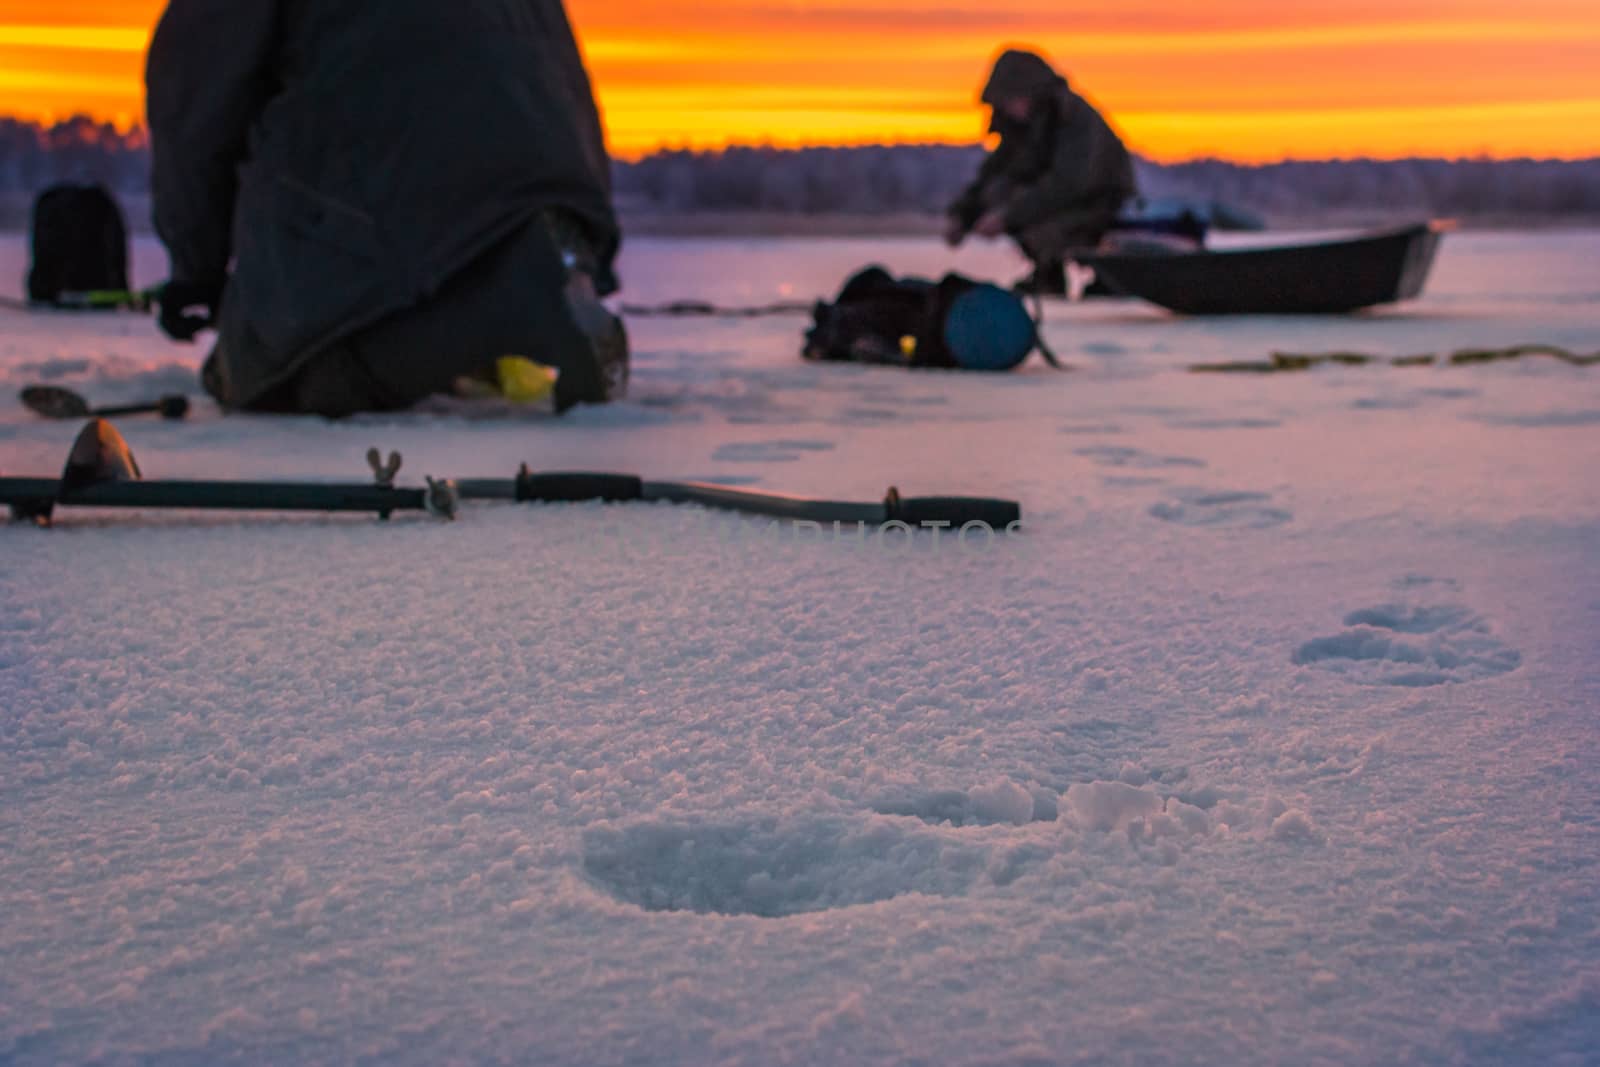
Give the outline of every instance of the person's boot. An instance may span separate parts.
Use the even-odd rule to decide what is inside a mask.
[[[588,236],[574,215],[558,209],[549,209],[540,214],[540,221],[562,255],[568,273],[564,294],[569,312],[586,339],[594,362],[587,366],[569,369],[559,377],[554,390],[554,408],[559,414],[579,403],[607,403],[625,397],[629,380],[629,345],[624,323],[603,304],[601,295],[616,289],[615,281],[601,263]]]
[[[1066,296],[1068,292],[1065,265],[1060,261],[1039,262],[1031,274],[1017,282],[1013,287],[1014,292],[1025,295],[1054,296]]]
[[[588,343],[594,364],[580,372],[572,371],[562,374],[555,386],[555,408],[558,414],[579,403],[608,403],[626,396],[630,374],[630,358],[628,338],[623,322],[601,302],[588,275],[574,272],[569,281],[566,291],[568,308]]]
[[[202,365],[200,379],[203,390],[220,404],[226,406],[228,402],[228,391],[225,377],[218,351],[214,348]]]
[[[585,274],[572,275],[565,294],[569,311],[584,340],[581,358],[559,370],[532,357],[510,352],[497,358],[473,374],[459,377],[453,382],[453,395],[464,399],[504,401],[516,406],[541,405],[548,401],[558,415],[580,403],[604,404],[625,396],[629,377],[629,346],[624,324],[595,296]]]

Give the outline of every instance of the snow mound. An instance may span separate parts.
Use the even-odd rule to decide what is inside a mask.
[[[1478,623],[1470,609],[1460,605],[1412,606],[1401,604],[1390,604],[1351,612],[1344,620],[1345,625],[1351,627],[1365,626],[1410,634],[1427,634],[1449,629],[1472,626]]]
[[[1100,831],[1110,831],[1124,828],[1135,819],[1151,816],[1162,810],[1162,800],[1154,791],[1133,786],[1123,782],[1092,782],[1072,785],[1067,791],[1064,798],[1067,808],[1078,823],[1088,829]]]
[[[1054,821],[1057,816],[1056,806],[1050,797],[1037,797],[1025,787],[1011,780],[1001,780],[967,790],[942,790],[916,796],[888,796],[871,805],[878,814],[914,817],[931,824],[947,824],[958,827],[1004,825],[1021,826],[1029,823]]]
[[[1314,822],[1305,812],[1297,809],[1291,809],[1279,815],[1271,824],[1270,835],[1275,841],[1309,844],[1321,843],[1321,835]]]
[[[1069,820],[1082,831],[1124,834],[1133,843],[1160,843],[1167,863],[1177,862],[1178,853],[1174,843],[1187,838],[1204,838],[1210,836],[1214,830],[1212,815],[1202,807],[1173,796],[1163,797],[1151,788],[1135,786],[1122,780],[1073,784],[1062,797],[1062,807]]]

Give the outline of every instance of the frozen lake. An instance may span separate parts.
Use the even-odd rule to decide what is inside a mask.
[[[864,500],[903,491],[1015,496],[1026,530],[993,543],[775,538],[758,525],[673,507],[469,507],[458,521],[64,514],[55,529],[0,528],[0,1063],[1094,1064],[1596,1063],[1600,1040],[1600,371],[1541,357],[1478,366],[1332,367],[1296,375],[1194,376],[1189,364],[1346,349],[1392,356],[1536,343],[1600,351],[1600,233],[1451,235],[1424,300],[1341,319],[1181,320],[1131,302],[1053,307],[1047,333],[1073,374],[1041,366],[997,378],[802,363],[799,319],[633,322],[635,390],[629,402],[564,418],[225,419],[203,404],[188,423],[121,422],[148,476],[363,479],[369,445],[403,450],[407,478],[509,475],[522,460],[550,469],[614,469]],[[826,296],[865,263],[1011,278],[1022,264],[993,247],[950,256],[930,241],[636,241],[622,262],[627,300],[752,303]],[[202,351],[166,344],[147,319],[0,312],[0,390],[57,380],[107,402],[190,388]],[[0,412],[0,472],[57,471],[77,427],[33,421],[13,405]],[[0,237],[0,291],[17,292],[26,250]],[[161,279],[159,249],[138,246],[137,282]]]

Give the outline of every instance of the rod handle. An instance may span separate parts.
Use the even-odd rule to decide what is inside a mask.
[[[525,465],[517,474],[515,499],[520,502],[576,502],[597,500],[611,502],[639,500],[643,494],[643,483],[639,476],[620,474],[584,473],[533,473]]]
[[[885,502],[886,520],[903,522],[911,526],[945,523],[956,529],[972,524],[986,525],[997,532],[1003,532],[1021,521],[1020,504],[1010,500],[970,497],[924,497],[902,498],[897,489],[891,489]]]

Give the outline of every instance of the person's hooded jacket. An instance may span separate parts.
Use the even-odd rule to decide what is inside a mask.
[[[242,406],[292,376],[305,361],[366,326],[427,300],[444,282],[549,207],[576,218],[601,258],[599,279],[604,287],[620,238],[610,199],[609,161],[591,86],[561,0],[171,0],[150,45],[147,74],[156,227],[171,255],[174,279],[218,284],[232,272],[224,297],[221,351],[228,352],[231,399]],[[565,273],[554,251],[530,284],[560,292]],[[470,351],[474,322],[461,322],[462,351]]]
[[[1056,213],[1090,203],[1118,204],[1137,194],[1132,159],[1119,137],[1092,106],[1071,90],[1067,80],[1036,53],[1012,49],[998,57],[980,100],[994,109],[991,130],[1001,142],[983,163],[977,178],[949,210],[968,229],[985,210],[991,186],[1000,182],[1006,190],[1002,207],[1008,232],[1017,233],[1047,221]],[[1034,105],[1027,121],[1019,123],[1006,116],[1002,103],[1017,96],[1030,99]]]

